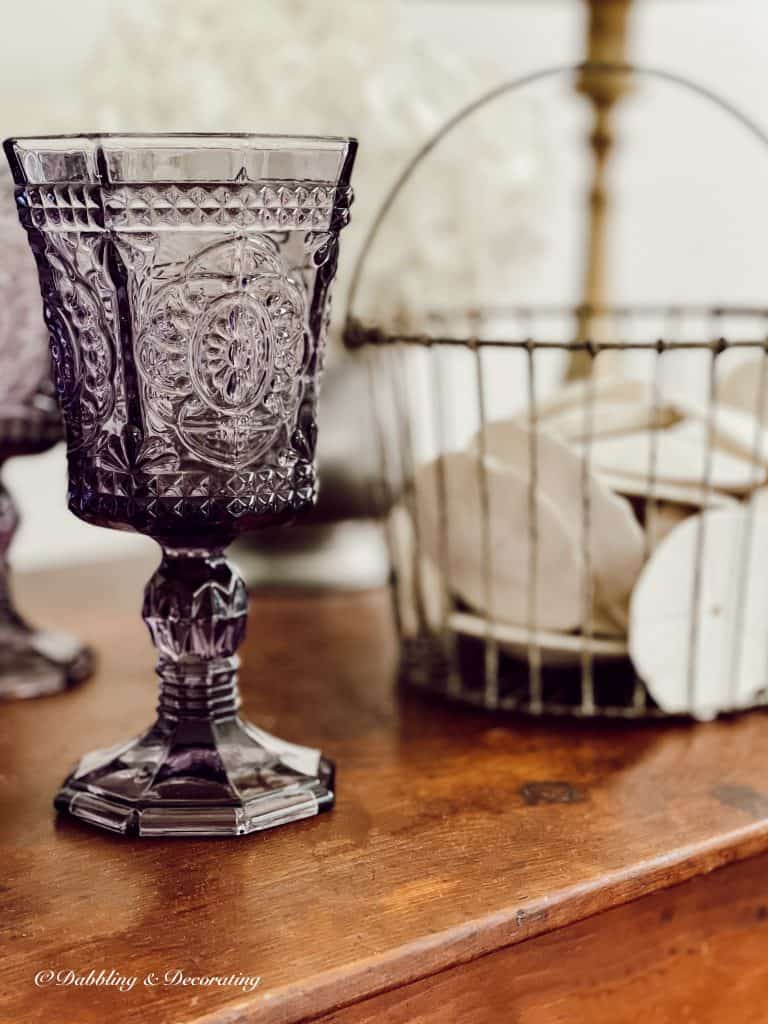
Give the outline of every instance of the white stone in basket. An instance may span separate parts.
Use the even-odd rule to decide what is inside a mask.
[[[621,474],[598,471],[597,475],[606,485],[619,494],[632,498],[648,499],[652,498],[692,508],[709,507],[733,507],[739,504],[736,498],[722,492],[697,486],[671,483],[655,479],[652,487],[649,477],[634,477]]]
[[[676,425],[672,431],[674,435],[692,440],[701,445],[708,445],[711,428],[713,445],[722,451],[736,455],[750,462],[757,462],[760,468],[768,465],[768,433],[750,413],[718,404],[713,411],[711,421],[706,405],[685,399],[676,403],[681,411],[687,412],[689,418]]]
[[[768,516],[750,515],[745,507],[732,509],[709,510],[685,520],[662,541],[642,571],[631,599],[629,649],[635,668],[659,706],[668,713],[690,713],[701,719],[713,718],[720,711],[749,706],[766,683],[768,657]],[[704,531],[701,554],[698,614],[694,605],[694,581],[702,527]],[[690,650],[695,651],[692,671],[689,662]]]
[[[643,562],[644,546],[642,531],[628,502],[614,493],[594,474],[588,474],[586,490],[583,478],[583,460],[575,450],[540,429],[535,440],[538,489],[556,508],[579,550],[583,552],[586,546],[584,530],[585,494],[589,496],[589,559],[595,587],[595,604],[609,619],[626,629],[629,596]],[[504,420],[489,423],[484,431],[486,453],[520,474],[527,484],[531,465],[531,433],[514,421]],[[480,451],[480,435],[471,442],[473,450]]]
[[[549,418],[569,410],[582,410],[588,394],[595,403],[627,404],[638,403],[648,408],[651,403],[651,388],[647,382],[619,376],[594,379],[588,386],[583,380],[569,382],[547,398],[536,399],[536,409],[539,420]]]
[[[768,487],[760,487],[749,496],[747,507],[751,506],[753,514],[768,516]]]
[[[517,471],[494,459],[486,459],[484,470],[480,458],[465,452],[452,452],[419,468],[414,481],[419,511],[420,540],[425,554],[447,575],[449,592],[458,595],[472,608],[497,621],[525,625],[529,622],[529,538],[531,525],[528,481]],[[569,631],[578,627],[582,617],[582,562],[579,546],[556,506],[540,492],[533,511],[539,535],[536,614],[538,628]],[[490,532],[490,588],[486,586],[484,531],[487,524]],[[488,517],[484,516],[480,472],[487,473]],[[444,505],[440,486],[441,468],[445,485]],[[444,548],[448,550],[445,566],[442,560]],[[443,520],[447,527],[443,537]]]
[[[768,372],[763,374],[761,363],[764,357],[760,356],[741,363],[724,374],[717,388],[718,401],[724,405],[739,409],[754,417],[761,416],[763,423],[768,424],[768,393],[764,399],[759,392],[762,379],[768,388]]]
[[[593,402],[589,416],[585,412],[583,395],[579,405],[539,416],[540,425],[551,435],[568,442],[582,441],[590,437],[607,436],[652,428],[665,428],[679,421],[682,416],[672,405],[660,405],[656,407],[648,402],[635,400],[623,401],[599,399]],[[520,414],[517,418],[521,425],[528,426],[528,414]]]
[[[750,461],[715,448],[709,454],[705,441],[700,438],[675,433],[676,427],[666,431],[646,431],[606,438],[595,438],[590,447],[589,457],[591,464],[598,472],[615,474],[647,480],[651,479],[652,447],[655,440],[655,476],[658,481],[687,486],[701,487],[706,477],[712,488],[731,493],[747,493],[766,479],[764,467],[755,467]]]

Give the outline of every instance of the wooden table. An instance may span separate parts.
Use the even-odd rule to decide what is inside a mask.
[[[95,679],[67,695],[2,707],[0,762],[2,841],[0,1019],[4,1024],[160,1024],[273,1022],[475,1024],[765,1023],[768,1013],[768,721],[760,712],[715,724],[644,726],[540,723],[468,712],[392,691],[395,650],[384,593],[317,595],[259,594],[254,600],[243,675],[245,713],[269,730],[323,747],[339,764],[337,808],[330,814],[240,840],[123,840],[53,816],[50,798],[71,762],[85,749],[114,743],[149,723],[155,696],[152,653],[137,611],[149,565],[139,562],[24,577],[17,589],[38,620],[77,630],[99,647],[101,666]],[[69,969],[135,975],[139,980],[129,993],[111,987],[35,986],[36,971]],[[253,974],[261,977],[258,989],[146,986],[142,978],[174,969],[193,975]]]

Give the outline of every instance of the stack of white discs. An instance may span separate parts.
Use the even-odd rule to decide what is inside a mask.
[[[620,378],[590,382],[588,404],[584,382],[569,385],[537,407],[535,430],[528,415],[489,423],[463,451],[449,452],[418,468],[410,518],[396,509],[394,534],[405,544],[418,540],[421,560],[398,559],[418,576],[421,612],[429,623],[483,636],[490,627],[503,647],[522,655],[534,641],[546,663],[577,662],[585,641],[594,657],[629,656],[660,709],[705,718],[753,703],[765,686],[768,663],[768,499],[768,433],[753,414],[757,373],[740,370],[722,382],[721,399],[712,410],[682,397],[655,403],[643,382]]]

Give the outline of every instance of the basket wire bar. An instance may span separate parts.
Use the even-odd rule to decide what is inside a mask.
[[[754,535],[755,501],[750,497],[745,506],[745,525],[741,540],[737,578],[738,584],[735,602],[736,610],[736,621],[742,621],[746,606],[748,571],[751,559]],[[759,428],[766,411],[766,387],[768,383],[768,376],[766,369],[768,362],[768,347],[763,352],[760,361],[756,408],[754,412],[755,420],[755,428],[752,449],[752,463],[753,479],[757,478],[757,468],[763,456],[763,431]],[[734,645],[729,677],[731,684],[729,696],[732,702],[735,698],[735,681],[739,676],[744,638],[742,634]],[[766,669],[766,680],[768,680],[768,663]]]
[[[653,548],[653,538],[656,527],[659,505],[657,493],[658,458],[659,445],[657,432],[652,432],[649,447],[648,491],[645,506],[644,541],[644,563],[649,559]],[[664,372],[664,353],[661,349],[663,343],[660,338],[656,346],[660,349],[653,363],[651,390],[651,400],[652,406],[651,423],[659,422],[662,403]],[[647,689],[636,672],[633,700],[633,707],[639,715],[647,711]],[[675,308],[667,311],[664,317],[666,337],[673,338],[677,332],[680,315],[680,310]],[[620,315],[626,321],[631,318],[631,313],[625,312]]]
[[[367,349],[363,354],[365,374],[367,384],[371,425],[370,436],[375,439],[379,463],[379,477],[370,479],[370,504],[373,509],[388,509],[392,506],[394,491],[394,477],[387,448],[386,435],[391,418],[386,415],[381,407],[382,389],[377,385],[376,372],[376,352],[372,349]],[[383,519],[384,538],[392,574],[398,562],[398,557],[390,517],[385,515]],[[396,629],[399,635],[403,634],[400,603],[397,597],[396,587],[392,586],[391,590],[393,598],[392,604]],[[390,585],[395,581],[390,578]]]
[[[597,346],[593,341],[561,340],[537,340],[533,342],[529,337],[514,337],[506,339],[477,337],[471,339],[474,348],[483,349],[487,348],[527,350],[533,343],[538,351],[585,351],[590,353],[614,351],[618,352],[645,351],[652,342],[603,341]],[[373,345],[384,346],[390,345],[429,348],[437,347],[465,349],[468,343],[467,339],[447,336],[430,337],[425,334],[406,334],[398,335],[382,334],[377,330],[367,330],[363,332],[357,327],[353,327],[351,348]],[[705,341],[693,337],[685,339],[659,339],[658,344],[663,345],[663,352],[699,350],[715,350],[723,344],[723,339]],[[756,341],[745,338],[727,339],[726,345],[728,349],[755,349]],[[756,307],[753,311],[730,309],[730,315],[766,316],[768,309]],[[721,308],[710,307],[707,311],[712,315],[724,313]],[[595,309],[590,313],[593,317],[604,315],[605,310]],[[683,311],[688,314],[696,311],[687,308]]]
[[[477,465],[482,523],[482,553],[485,599],[485,603],[488,610],[484,665],[485,689],[485,704],[494,709],[498,703],[498,644],[492,628],[495,617],[492,556],[493,550],[492,521],[490,509],[490,492],[485,434],[482,429],[478,436],[479,453],[476,461]],[[482,350],[469,342],[474,354],[478,409],[481,423],[485,425],[487,421],[482,355]]]
[[[461,679],[456,667],[455,633],[451,630],[449,620],[452,606],[448,516],[449,512],[445,468],[444,462],[440,460],[437,466],[437,492],[436,496],[439,520],[439,551],[441,564],[445,567],[441,596],[441,640],[447,649],[449,672],[447,685],[449,694],[456,695],[461,692]],[[435,360],[435,371],[432,380],[434,390],[433,417],[433,424],[435,435],[435,451],[446,451],[446,407],[444,397],[444,378],[442,361],[438,356]]]
[[[595,707],[592,642],[593,638],[593,583],[592,568],[593,556],[591,466],[591,456],[594,433],[593,417],[594,409],[594,368],[599,349],[588,349],[590,368],[583,380],[584,395],[583,408],[583,434],[585,439],[581,465],[582,550],[584,555],[582,571],[582,627],[583,641],[581,653],[581,705],[585,715],[593,715]]]
[[[529,638],[528,649],[529,679],[529,696],[532,713],[539,714],[543,706],[541,649],[538,637],[538,621],[537,617],[538,601],[539,533],[536,509],[538,486],[538,425],[536,411],[536,377],[533,341],[530,337],[527,349],[527,381],[529,445],[528,455],[529,460],[528,513],[529,528],[528,541],[528,581],[527,592],[528,604],[527,613]]]
[[[699,628],[702,603],[702,568],[706,548],[707,530],[707,517],[702,515],[698,518],[696,535],[695,554],[693,565],[692,600],[692,610],[688,654],[687,680],[688,704],[692,707],[696,693],[696,674]],[[718,346],[711,350],[707,393],[706,435],[707,439],[702,477],[702,486],[705,502],[709,500],[712,491],[711,474],[715,431],[716,389],[717,385],[716,370],[717,359],[720,352],[720,343],[725,344],[724,339],[719,339]]]
[[[520,86],[586,66],[545,70],[499,87],[457,113],[418,152],[397,179],[370,228],[352,276],[344,344],[351,350],[361,349],[366,362],[381,465],[381,498],[395,577],[393,597],[402,646],[402,676],[412,684],[484,708],[540,714],[631,719],[664,717],[621,645],[621,638],[598,623],[595,565],[596,527],[593,492],[596,433],[595,413],[602,381],[616,375],[616,367],[643,366],[647,387],[648,444],[644,491],[629,499],[640,509],[641,545],[646,563],[658,542],[661,507],[670,500],[661,471],[660,435],[668,417],[671,361],[683,359],[685,384],[701,379],[700,423],[704,449],[697,482],[689,486],[702,513],[696,520],[683,667],[688,708],[694,708],[704,600],[704,565],[711,551],[706,510],[717,505],[713,474],[718,422],[720,366],[727,353],[760,356],[743,525],[739,538],[732,598],[737,623],[745,617],[755,533],[755,490],[765,461],[763,425],[768,409],[768,304],[654,302],[607,305],[553,303],[496,305],[475,309],[435,309],[426,316],[424,330],[367,323],[355,309],[364,266],[384,220],[416,168],[450,131],[487,103]],[[548,408],[547,373],[564,354],[585,352],[590,372],[569,386],[580,389],[578,518],[580,626],[569,634],[571,661],[546,660],[556,633],[541,616],[542,525],[540,519],[542,437]],[[525,593],[521,621],[499,620],[495,579],[498,514],[490,473],[495,457],[488,449],[488,425],[498,418],[499,357],[511,375],[509,393],[522,391],[503,414],[526,428],[526,526],[519,539]],[[460,449],[471,454],[478,514],[476,541],[482,599],[480,607],[469,606],[458,594],[453,562],[458,510],[442,456]],[[630,65],[596,65],[608,71],[626,71],[679,85],[729,114],[767,148],[768,135],[748,117],[712,92],[674,74]],[[731,705],[736,708],[745,636],[742,631],[723,657]],[[455,409],[459,394],[474,406],[475,426],[462,439]],[[761,685],[750,706],[768,704],[768,660]],[[419,476],[427,462],[435,466],[427,494]],[[594,329],[586,336],[580,331],[586,321]],[[434,503],[434,523],[427,515]]]

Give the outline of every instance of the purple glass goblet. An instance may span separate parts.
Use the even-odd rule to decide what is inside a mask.
[[[50,381],[50,360],[44,327],[41,316],[33,263],[14,213],[12,184],[6,172],[0,175],[0,472],[7,459],[43,452],[63,438],[62,422]],[[18,514],[11,496],[0,478],[0,699],[35,697],[56,693],[85,678],[91,670],[91,653],[73,637],[63,632],[39,630],[27,623],[14,607],[10,589],[8,553],[18,522]]]
[[[223,551],[239,532],[287,522],[315,501],[315,407],[340,229],[348,222],[355,140],[247,135],[90,135],[7,140],[5,147],[16,184],[17,208],[36,258],[68,448],[70,510],[92,524],[147,533],[162,546],[162,562],[146,588],[143,615],[159,654],[160,696],[157,721],[144,735],[112,749],[85,755],[56,796],[57,808],[105,829],[140,835],[239,835],[314,815],[333,806],[333,765],[316,750],[280,741],[238,717],[237,653],[247,620],[247,590]]]

